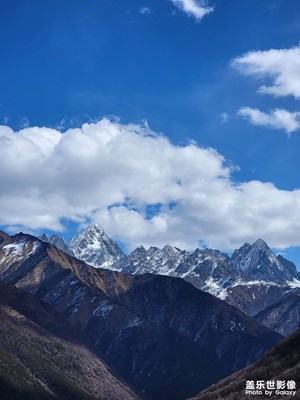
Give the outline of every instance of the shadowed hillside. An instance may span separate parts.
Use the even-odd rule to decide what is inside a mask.
[[[115,378],[104,363],[86,348],[72,335],[67,323],[61,320],[51,307],[36,299],[32,295],[10,286],[0,284],[0,400],[50,400],[54,399],[69,400],[117,400],[121,399],[132,400],[138,398],[129,388]]]
[[[296,399],[300,399],[300,329],[293,334],[281,342],[261,360],[250,366],[232,375],[207,389],[191,400],[214,400],[218,399],[227,400],[245,400],[251,398],[269,398],[278,400],[291,398]],[[288,396],[283,396],[274,394],[270,397],[245,395],[245,385],[247,380],[251,380],[255,381],[260,380],[283,380],[287,381],[292,380],[296,381],[297,392],[294,397]]]

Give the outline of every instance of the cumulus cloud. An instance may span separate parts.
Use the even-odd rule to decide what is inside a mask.
[[[300,47],[296,46],[288,49],[271,49],[263,51],[252,51],[236,58],[232,62],[232,66],[244,75],[254,77],[264,82],[258,89],[259,93],[272,95],[276,97],[292,96],[297,99],[300,98]],[[300,112],[291,112],[287,110],[279,108],[273,110],[269,112],[264,112],[256,108],[244,107],[238,111],[238,115],[247,118],[251,124],[276,129],[280,129],[284,130],[289,134],[298,130],[300,126]]]
[[[287,49],[271,49],[263,51],[252,51],[234,59],[232,62],[232,66],[246,76],[252,76],[263,80],[267,80],[271,84],[264,84],[258,88],[258,92],[265,94],[269,94],[277,97],[288,96],[292,96],[298,100],[300,97],[300,47],[298,46]]]
[[[300,129],[300,112],[290,112],[284,109],[275,109],[268,113],[263,112],[256,108],[244,107],[238,111],[238,115],[243,117],[249,120],[251,124],[259,126],[281,130],[285,130],[289,134],[296,131]]]
[[[139,244],[161,246],[170,244],[191,250],[203,243],[211,248],[232,249],[246,241],[253,241],[259,237],[266,239],[273,247],[282,248],[300,244],[300,190],[288,191],[281,190],[273,184],[256,181],[237,183],[232,178],[233,167],[215,149],[199,147],[195,142],[180,146],[173,145],[165,136],[152,132],[149,127],[130,124],[124,125],[117,121],[104,119],[96,123],[84,124],[81,128],[70,129],[63,133],[57,130],[41,127],[32,127],[16,132],[6,126],[0,126],[0,226],[16,226],[24,230],[49,229],[62,230],[65,217],[82,224],[87,221],[100,222],[108,234],[124,243],[130,251]]]
[[[189,16],[195,17],[197,21],[200,21],[206,15],[210,13],[214,10],[214,8],[207,5],[207,1],[201,0],[171,0],[175,6],[184,12]]]

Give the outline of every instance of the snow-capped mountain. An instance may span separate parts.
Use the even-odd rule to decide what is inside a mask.
[[[140,246],[127,256],[122,258],[113,265],[114,269],[131,274],[141,274],[150,273],[160,275],[174,275],[174,272],[177,267],[186,257],[189,252],[167,245],[162,249],[155,247],[151,247],[147,250],[142,246]]]
[[[197,249],[191,253],[166,244],[162,249],[151,247],[147,250],[141,245],[126,257],[116,243],[106,235],[100,225],[96,224],[90,226],[82,233],[74,237],[67,246],[61,238],[55,235],[46,240],[62,250],[95,267],[108,269],[126,273],[139,275],[148,273],[158,275],[164,275],[182,278],[191,283],[197,288],[207,292],[239,308],[249,315],[253,316],[275,303],[288,294],[300,292],[299,274],[294,264],[280,255],[275,255],[263,239],[259,239],[252,244],[246,243],[238,249],[234,251],[231,257],[217,250],[209,249]]]
[[[151,247],[147,251],[141,246],[134,250],[130,255],[114,265],[117,269],[131,273],[151,273],[176,276],[183,278],[193,278],[195,283],[199,286],[207,286],[210,281],[217,283],[222,288],[243,282],[252,281],[258,281],[282,283],[291,282],[297,278],[297,270],[294,264],[280,256],[276,256],[262,239],[259,239],[252,244],[246,243],[239,249],[235,250],[231,258],[228,255],[217,250],[207,249],[202,250],[198,249],[190,253],[171,246],[166,246],[162,249]]]
[[[197,249],[193,252],[186,252],[168,245],[161,249],[151,247],[147,250],[141,246],[126,257],[122,258],[111,267],[116,270],[133,274],[142,274],[149,273],[179,277],[191,283],[196,287],[213,295],[239,308],[250,316],[255,315],[276,302],[287,294],[300,292],[300,283],[295,265],[280,255],[276,256],[261,238],[252,244],[246,243],[240,248],[234,251],[231,257],[217,250],[207,249]]]
[[[261,285],[269,290],[270,286],[283,287],[287,290],[291,289],[298,277],[295,265],[281,256],[276,256],[261,238],[252,244],[246,243],[240,248],[235,250],[231,258],[226,254],[217,250],[207,249],[197,249],[190,253],[171,246],[165,246],[162,250],[151,246],[147,251],[142,245],[126,257],[122,258],[113,265],[113,269],[133,274],[140,274],[149,273],[179,277],[188,281],[198,288],[213,294],[222,299],[231,298],[230,302],[237,305],[232,293],[236,292],[236,287],[245,286],[252,291]]]
[[[99,224],[95,224],[87,227],[84,232],[72,238],[68,246],[74,255],[74,256],[83,261],[96,267],[107,268],[111,267],[116,262],[123,257],[123,254],[116,242],[109,238]]]
[[[48,242],[67,253],[75,256],[79,259],[99,268],[107,268],[133,274],[143,274],[148,273],[180,277],[190,281],[197,287],[212,292],[217,295],[219,290],[240,285],[247,282],[252,285],[256,282],[284,284],[298,280],[298,273],[295,265],[280,255],[276,256],[263,240],[259,239],[252,244],[246,243],[238,249],[234,251],[231,257],[217,250],[209,249],[197,249],[193,252],[189,252],[167,245],[160,249],[156,247],[150,247],[147,251],[142,245],[137,248],[126,257],[115,241],[108,237],[99,224],[95,224],[87,227],[85,231],[75,236],[67,245],[59,235],[54,235],[49,238],[44,234],[39,239]]]
[[[295,265],[282,257],[283,256],[276,256],[262,239],[259,239],[251,245],[249,243],[245,243],[239,250],[235,250],[231,258],[231,264],[239,271],[245,274],[248,278],[252,279],[285,283],[287,281],[291,281],[295,278],[297,278],[297,270]]]
[[[199,290],[184,280],[168,276],[125,274],[100,268],[96,269],[59,249],[30,235],[20,234],[11,237],[0,232],[0,281],[8,285],[13,285],[43,301],[43,305],[54,309],[59,313],[59,317],[66,321],[82,343],[86,343],[91,351],[102,355],[105,363],[128,383],[139,390],[148,400],[183,400],[195,394],[233,372],[259,359],[265,351],[273,347],[282,337],[224,302],[209,294]],[[164,254],[175,258],[173,250],[166,248]],[[54,325],[46,317],[45,324],[53,329]],[[31,302],[40,319],[44,317]],[[115,398],[106,393],[105,398],[110,399]],[[22,359],[24,358],[24,348],[22,347]],[[31,323],[32,329],[38,329]],[[119,398],[127,398],[121,394]]]

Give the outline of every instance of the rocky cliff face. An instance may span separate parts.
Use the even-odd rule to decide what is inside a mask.
[[[3,234],[0,246],[0,280],[28,291],[52,306],[67,321],[84,336],[86,342],[104,357],[105,361],[130,383],[144,393],[145,397],[156,400],[183,399],[194,394],[225,376],[253,362],[277,342],[280,336],[254,321],[233,307],[209,294],[198,290],[182,279],[164,276],[146,275],[131,275],[103,269],[96,269],[52,246],[29,235],[20,234],[12,237]]]

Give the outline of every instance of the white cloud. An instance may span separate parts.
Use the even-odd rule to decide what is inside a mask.
[[[150,8],[145,6],[146,7],[141,7],[139,10],[140,13],[143,14],[151,14],[151,12],[152,12]]]
[[[223,123],[227,123],[229,121],[230,117],[230,115],[226,112],[222,112],[220,115],[220,121]]]
[[[197,21],[200,21],[206,15],[210,13],[214,10],[214,8],[207,5],[207,1],[201,0],[171,0],[176,7],[183,11],[189,16],[195,17]]]
[[[273,184],[256,181],[237,183],[232,179],[232,168],[216,150],[209,148],[202,148],[193,143],[182,146],[175,146],[166,137],[154,133],[147,126],[127,125],[105,119],[96,123],[84,124],[82,128],[70,129],[63,133],[57,130],[41,127],[32,127],[16,132],[5,126],[0,126],[0,225],[16,226],[23,230],[46,229],[63,230],[62,217],[81,222],[89,220],[100,222],[108,233],[123,242],[131,249],[140,244],[162,246],[168,243],[183,248],[191,249],[197,247],[201,240],[211,247],[231,250],[245,241],[253,241],[259,237],[265,238],[275,248],[284,248],[294,245],[300,245],[300,190],[288,191],[280,190]],[[148,212],[151,204],[152,210]]]
[[[251,124],[259,126],[263,126],[269,128],[275,129],[284,130],[289,134],[296,131],[300,129],[300,112],[290,112],[284,109],[277,109],[273,110],[269,113],[263,112],[256,108],[244,107],[238,111],[238,115],[244,117],[249,120]]]
[[[271,84],[264,84],[258,88],[258,92],[265,94],[269,94],[277,97],[288,96],[292,96],[299,100],[300,97],[300,48],[299,46],[286,49],[271,49],[264,51],[252,51],[234,59],[231,65],[245,75],[252,76],[264,80]]]

